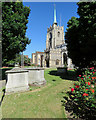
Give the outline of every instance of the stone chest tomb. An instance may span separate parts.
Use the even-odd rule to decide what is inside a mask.
[[[13,68],[12,70],[6,71],[7,77],[6,92],[7,93],[17,92],[22,91],[28,91],[29,89],[29,85],[37,85],[35,86],[40,85],[44,85],[46,82],[44,76],[44,69],[42,68]]]

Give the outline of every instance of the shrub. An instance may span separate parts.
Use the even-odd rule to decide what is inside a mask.
[[[96,77],[94,76],[96,71],[96,69],[95,71],[93,66],[92,68],[86,69],[86,71],[82,74],[84,75],[79,75],[78,79],[78,83],[75,83],[73,89],[72,87],[70,92],[68,92],[69,97],[72,101],[73,102],[74,102],[76,106],[77,104],[78,110],[80,110],[81,110],[81,112],[81,114],[78,114],[79,118],[80,117],[82,116],[84,119],[84,115],[86,119],[86,113],[88,117],[91,118],[96,117],[96,90],[95,92],[96,88]],[[79,113],[80,111],[78,111]],[[88,115],[89,113],[89,117]]]

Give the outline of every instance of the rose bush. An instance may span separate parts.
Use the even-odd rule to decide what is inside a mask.
[[[88,113],[88,110],[91,116],[92,117],[96,115],[96,77],[94,76],[96,71],[94,68],[94,67],[87,69],[86,70],[82,75],[79,75],[78,80],[79,81],[75,83],[73,87],[70,92],[68,92],[69,97],[72,101],[73,102],[79,107],[77,108],[82,110],[80,111],[85,111],[84,112],[82,112],[82,116],[84,116],[84,113],[85,112],[87,113]]]

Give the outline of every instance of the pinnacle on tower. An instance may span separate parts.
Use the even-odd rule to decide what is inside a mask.
[[[56,5],[54,3],[54,24],[57,24],[56,17]]]

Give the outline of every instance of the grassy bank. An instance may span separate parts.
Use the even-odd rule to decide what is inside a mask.
[[[47,84],[45,86],[41,87],[36,87],[36,89],[35,90],[33,86],[32,89],[32,91],[21,93],[17,93],[5,96],[3,101],[2,104],[2,112],[3,118],[66,118],[65,111],[64,113],[64,108],[61,101],[63,98],[63,97],[73,84],[75,82],[72,79],[72,75],[75,72],[71,73],[69,70],[69,75],[65,76],[64,78],[64,75],[59,75],[57,74],[55,69],[46,69],[45,72],[45,78],[47,82]],[[68,77],[69,76],[69,80],[67,79]]]

